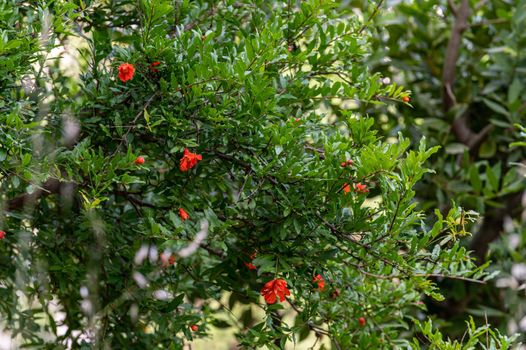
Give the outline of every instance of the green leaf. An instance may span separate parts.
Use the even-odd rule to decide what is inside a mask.
[[[507,100],[508,98],[508,104],[511,105],[516,101],[517,101],[519,96],[521,93],[522,89],[522,85],[519,79],[515,78],[510,86],[509,85]]]
[[[451,154],[461,154],[470,149],[465,145],[460,143],[452,143],[447,145],[446,144],[445,151],[446,153]]]
[[[469,169],[469,176],[471,185],[476,192],[480,192],[482,188],[482,182],[480,178],[477,166],[474,163]]]
[[[503,115],[507,117],[509,117],[509,112],[503,107],[498,103],[490,100],[486,98],[483,98],[483,102],[491,109],[495,112]]]
[[[491,191],[496,192],[498,191],[498,179],[491,166],[487,165],[486,168],[486,172],[487,182],[489,185]]]

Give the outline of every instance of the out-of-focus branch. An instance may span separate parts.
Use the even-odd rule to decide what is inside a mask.
[[[463,32],[468,28],[468,18],[471,12],[469,2],[469,0],[462,0],[459,6],[455,6],[452,0],[448,0],[448,4],[455,17],[455,21],[452,29],[451,36],[448,42],[443,68],[443,74],[442,78],[443,86],[443,108],[446,113],[450,111],[457,103],[454,91],[454,86],[456,75],[456,66],[461,46]],[[451,129],[458,141],[468,146],[472,154],[477,152],[478,149],[493,128],[493,125],[488,125],[478,133],[473,131],[469,126],[468,115],[465,113],[453,121]]]
[[[319,158],[321,159],[325,159],[325,154],[323,149],[319,149],[308,145],[305,145],[305,149],[310,151],[314,151],[314,152],[318,153]]]
[[[13,210],[17,210],[21,209],[26,206],[33,205],[40,196],[45,196],[59,193],[61,186],[62,182],[57,179],[49,179],[31,193],[27,193],[11,199],[7,201],[6,205],[3,209],[7,211]]]
[[[456,18],[458,15],[458,9],[456,5],[454,4],[453,0],[448,0],[448,5],[450,9]]]
[[[361,34],[378,13],[382,5],[384,0],[380,0],[376,5],[373,11],[370,15],[367,20],[368,21],[364,23],[360,29],[359,28],[358,34]]]
[[[136,197],[132,194],[126,191],[122,190],[117,190],[113,192],[116,195],[122,196],[126,198],[130,203],[144,207],[146,207],[154,209],[169,209],[172,207],[166,206],[160,206],[150,203],[143,201],[143,200]]]
[[[443,68],[443,102],[445,111],[449,111],[456,103],[454,94],[453,93],[453,87],[455,79],[455,70],[460,48],[463,32],[467,29],[468,17],[470,13],[469,0],[462,0],[458,10],[452,3],[451,5],[454,10],[455,20],[447,48]]]

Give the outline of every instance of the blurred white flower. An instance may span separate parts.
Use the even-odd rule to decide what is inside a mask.
[[[513,277],[520,281],[525,281],[526,279],[526,264],[522,263],[518,263],[520,264],[515,264],[512,266],[511,273]]]
[[[148,255],[149,250],[149,246],[144,244],[140,247],[140,248],[136,253],[134,258],[134,262],[136,265],[140,265]]]
[[[146,280],[145,276],[138,272],[134,272],[133,275],[133,277],[135,281],[140,288],[145,288],[147,285],[147,278]]]
[[[167,292],[169,291],[161,290],[157,290],[153,292],[153,296],[155,299],[162,300],[167,300],[171,298],[171,293]]]
[[[157,246],[151,246],[149,250],[149,260],[152,264],[156,262],[157,262],[158,258],[158,251],[156,247]]]

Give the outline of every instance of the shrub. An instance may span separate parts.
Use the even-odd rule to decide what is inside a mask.
[[[1,134],[6,141],[1,147],[3,218],[1,308],[8,328],[26,347],[180,348],[193,338],[205,336],[213,327],[235,327],[240,346],[280,348],[311,333],[330,341],[335,349],[409,347],[414,311],[426,311],[420,300],[423,294],[442,299],[434,281],[438,278],[477,279],[484,277],[483,268],[476,268],[456,238],[464,233],[464,212],[455,206],[445,218],[438,212],[433,226],[424,224],[424,213],[416,209],[414,186],[427,171],[424,163],[439,147],[427,148],[424,138],[415,150],[408,151],[411,142],[402,136],[388,143],[373,131],[374,119],[343,109],[335,113],[328,102],[335,99],[350,99],[359,104],[399,103],[409,93],[369,72],[364,62],[370,53],[368,27],[379,7],[373,7],[362,21],[350,8],[331,1],[311,0],[302,2],[260,1],[147,1],[79,2],[51,1],[25,7],[14,0],[1,13],[23,31],[4,29],[4,47],[25,44],[17,53],[2,51],[14,64],[0,66],[10,81],[2,86]],[[48,59],[56,50],[72,44],[77,39],[81,77],[64,74],[60,60]],[[235,317],[229,311],[235,303],[254,305],[265,312],[265,318]],[[297,311],[294,325],[283,321],[284,309]],[[24,93],[24,80],[33,82],[32,94]],[[228,307],[220,300],[228,293]],[[232,316],[228,321],[220,317],[224,312]],[[29,66],[28,57],[39,62]]]

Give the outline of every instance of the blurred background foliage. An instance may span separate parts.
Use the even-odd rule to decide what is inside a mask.
[[[398,105],[383,106],[379,108],[357,107],[361,111],[375,117],[378,131],[388,138],[400,132],[415,141],[425,136],[432,145],[440,145],[441,149],[431,158],[431,167],[436,173],[426,175],[417,188],[417,200],[423,208],[439,208],[444,214],[455,204],[479,213],[481,218],[472,224],[466,224],[474,234],[463,239],[464,245],[473,252],[479,263],[491,261],[490,271],[500,271],[496,279],[484,286],[456,281],[444,281],[440,286],[449,290],[445,303],[428,302],[429,310],[439,318],[449,320],[441,324],[443,332],[453,337],[462,337],[462,325],[467,315],[472,315],[478,324],[488,321],[505,332],[522,334],[522,341],[526,340],[526,243],[525,182],[526,166],[523,129],[526,119],[526,0],[439,1],[388,1],[375,19],[376,23],[370,62],[373,70],[412,90],[410,106]]]

